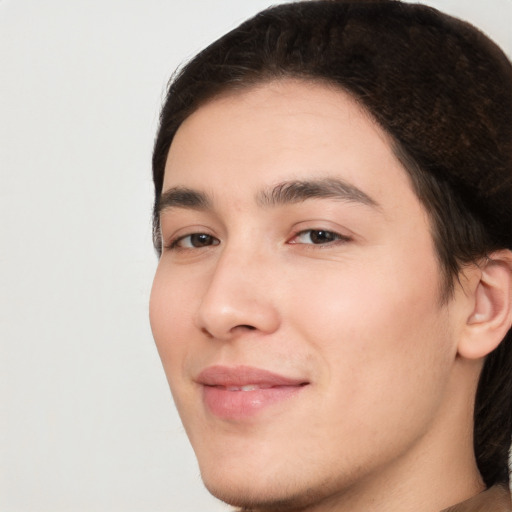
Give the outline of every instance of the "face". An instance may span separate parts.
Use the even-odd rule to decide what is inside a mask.
[[[374,481],[377,475],[392,475],[399,461],[415,458],[439,422],[455,351],[450,306],[440,302],[441,276],[426,215],[382,130],[344,92],[322,85],[289,80],[270,83],[213,100],[196,111],[180,127],[170,149],[166,166],[160,217],[164,248],[153,285],[150,309],[152,330],[177,407],[197,456],[204,482],[213,494],[230,503],[257,507],[310,505],[331,502]]]

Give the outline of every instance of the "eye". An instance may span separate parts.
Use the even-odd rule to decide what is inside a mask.
[[[331,231],[319,229],[309,229],[301,231],[295,235],[289,243],[296,244],[300,244],[323,245],[339,241],[348,241],[351,239],[338,233]]]
[[[220,241],[216,238],[211,235],[204,233],[193,233],[186,235],[182,236],[172,241],[169,245],[169,249],[193,249],[206,247],[211,246],[219,245]]]

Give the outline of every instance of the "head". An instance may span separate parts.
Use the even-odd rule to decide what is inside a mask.
[[[269,440],[249,422],[235,428],[231,420],[206,426],[208,432],[198,430],[185,403],[196,399],[179,382],[178,370],[192,360],[191,349],[177,362],[170,362],[169,343],[181,344],[179,324],[189,319],[198,337],[203,336],[213,355],[191,362],[190,377],[197,380],[202,363],[244,362],[243,345],[250,363],[269,363],[262,354],[267,348],[293,378],[307,379],[307,387],[326,391],[325,410],[347,397],[329,394],[329,386],[340,386],[361,395],[370,409],[357,403],[347,410],[347,428],[335,414],[331,430],[322,431],[323,405],[306,412],[317,416],[317,422],[290,413],[299,429],[305,425],[312,440],[339,431],[344,437],[380,429],[367,418],[372,406],[379,422],[387,410],[375,404],[387,396],[373,391],[389,384],[387,402],[390,432],[409,422],[401,411],[410,405],[410,447],[452,402],[443,400],[469,375],[467,384],[474,406],[470,420],[476,463],[486,485],[508,482],[507,462],[512,430],[512,346],[508,300],[485,296],[483,280],[509,282],[512,230],[512,67],[502,52],[474,27],[427,7],[385,0],[381,1],[315,1],[281,5],[266,10],[209,46],[181,70],[170,84],[152,157],[155,192],[154,230],[156,250],[162,255],[162,194],[173,188],[179,209],[209,212],[217,227],[192,219],[207,230],[194,247],[209,254],[208,264],[193,255],[206,285],[192,295],[185,291],[194,280],[184,280],[175,269],[185,270],[185,257],[163,253],[152,299],[152,325],[173,393],[206,479],[212,481],[208,450],[199,440],[219,429],[223,440],[250,439],[257,439],[252,445],[241,442],[241,451],[259,450]],[[244,218],[251,227],[249,200],[243,189],[281,207],[285,196],[289,208],[271,220],[291,218],[309,209],[307,195],[320,200],[330,197],[321,184],[333,186],[328,160],[316,175],[303,177],[300,169],[286,174],[286,148],[292,148],[303,163],[312,154],[320,162],[326,155],[314,153],[320,145],[353,170],[339,177],[346,186],[343,218],[355,217],[346,232],[308,224],[286,242],[294,250],[313,235],[355,240],[353,254],[341,256],[331,247],[304,275],[319,280],[319,293],[302,286],[298,277],[284,267],[274,275],[270,266],[278,261],[261,253],[252,267],[258,282],[256,261],[264,261],[270,277],[272,312],[264,315],[248,300],[249,319],[230,319],[229,340],[209,319],[223,316],[212,304],[221,304],[220,274],[240,271],[250,283],[251,269],[241,270],[228,245],[229,219]],[[461,334],[460,319],[468,309],[467,296],[479,296],[480,309],[466,318],[480,318],[504,305],[500,325],[486,343],[474,343],[479,333],[475,329],[459,343],[452,341]],[[303,319],[312,311],[320,320],[328,309],[333,319],[348,311],[351,317],[336,325],[294,333],[283,318],[300,310]],[[369,222],[382,206],[388,219],[396,216],[394,248],[381,255],[377,249],[388,225],[372,238]],[[346,482],[355,480],[367,470],[358,466],[358,452],[347,450]],[[249,163],[240,157],[240,176],[225,170],[236,167],[229,152],[220,149],[232,135],[232,150],[255,156]],[[392,448],[374,459],[383,466],[393,458],[394,437],[382,438],[374,431],[373,437]],[[257,168],[256,160],[274,150],[280,167]],[[223,197],[222,179],[233,200],[232,210],[210,204]],[[280,328],[288,338],[296,334],[314,342],[300,346],[281,342]],[[182,294],[176,312],[166,312],[166,293]],[[358,373],[345,362],[370,368],[372,377],[362,377],[358,388]],[[404,267],[403,279],[391,278],[391,259]],[[421,406],[413,399],[428,381],[428,397]],[[331,351],[337,336],[342,344],[347,337],[360,343]],[[315,360],[330,360],[326,372],[317,371]],[[415,255],[406,261],[407,250],[396,249],[405,240]],[[337,358],[344,377],[332,378]],[[292,289],[305,292],[299,302],[289,295]],[[280,455],[279,467],[297,462]],[[364,461],[365,454],[357,439],[351,439]],[[397,395],[410,382],[411,394]],[[336,485],[326,477],[322,484],[325,489]],[[272,348],[273,340],[280,340],[283,349]],[[397,443],[395,457],[407,449]],[[212,153],[208,165],[199,156]],[[294,132],[294,119],[304,129]],[[371,267],[380,256],[384,264]],[[253,213],[260,223],[265,214]],[[300,464],[308,468],[308,455]],[[237,127],[229,136],[227,126]],[[263,227],[253,224],[254,234]]]

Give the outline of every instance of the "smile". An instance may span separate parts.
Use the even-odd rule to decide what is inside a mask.
[[[212,366],[201,372],[196,381],[202,385],[203,401],[208,411],[218,418],[229,420],[241,420],[253,417],[266,408],[284,401],[297,394],[310,383],[302,379],[291,378],[261,369],[247,366],[228,367],[220,366]]]

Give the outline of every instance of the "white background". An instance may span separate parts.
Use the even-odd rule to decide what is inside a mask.
[[[228,29],[271,3],[267,0],[0,0],[0,512],[158,512],[222,511],[227,509],[203,490],[195,460],[174,410],[149,329],[147,303],[156,260],[151,243],[151,203],[150,157],[159,109],[167,79],[176,66]],[[512,0],[473,1],[439,0],[429,3],[478,24],[512,55]]]

